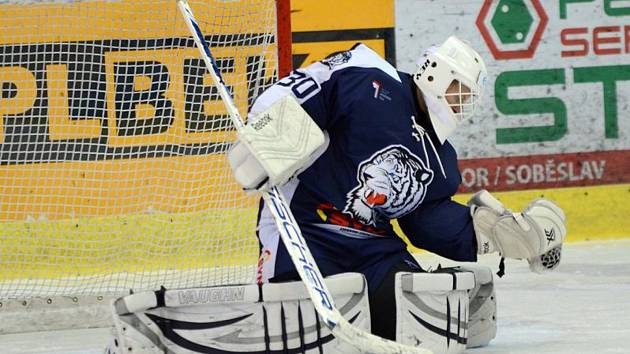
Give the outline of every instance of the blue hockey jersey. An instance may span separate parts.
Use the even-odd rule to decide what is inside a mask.
[[[365,273],[371,288],[378,284],[392,264],[406,259],[412,262],[402,239],[396,235],[390,222],[395,218],[413,245],[452,259],[464,261],[476,261],[475,237],[468,208],[451,200],[461,182],[456,153],[449,143],[440,144],[425,114],[420,109],[415,94],[415,86],[410,75],[398,71],[365,45],[359,44],[349,51],[340,53],[302,69],[296,70],[263,93],[253,106],[249,116],[258,114],[284,95],[292,94],[327,136],[327,141],[316,160],[295,178],[281,188],[324,275],[353,271]],[[257,233],[261,244],[261,256],[259,264],[259,280],[264,281],[278,275],[295,271],[269,211],[261,200]]]

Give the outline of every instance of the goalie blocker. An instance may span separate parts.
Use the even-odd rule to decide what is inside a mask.
[[[289,95],[280,99],[263,112],[251,118],[247,125],[238,131],[238,140],[228,153],[228,160],[236,180],[247,191],[264,191],[273,186],[279,186],[285,184],[288,180],[313,163],[327,147],[328,138],[296,100]]]
[[[116,332],[105,354],[202,353],[206,352],[229,353],[336,353],[343,354],[358,353],[354,347],[334,338],[330,331],[321,323],[301,282],[258,284],[157,291],[134,294],[117,299],[113,305]],[[491,270],[446,268],[434,273],[397,273],[396,278],[397,341],[412,346],[426,348],[438,353],[461,353],[467,346],[469,335],[479,345],[486,345],[496,332],[494,317],[496,306],[493,296],[483,296],[475,300],[480,293],[493,295]],[[343,316],[354,325],[366,331],[370,331],[370,318],[366,280],[359,273],[347,273],[329,277],[325,280]],[[478,320],[481,314],[491,322]],[[475,305],[475,312],[469,306],[469,302]],[[480,282],[475,286],[476,273]]]

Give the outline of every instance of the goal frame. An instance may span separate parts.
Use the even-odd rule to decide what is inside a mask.
[[[41,331],[51,331],[82,328],[108,327],[112,325],[110,304],[113,299],[123,294],[105,294],[103,295],[51,296],[19,298],[0,298],[0,316],[3,320],[0,324],[0,336],[4,334]],[[277,79],[286,75],[292,70],[291,31],[291,21],[290,0],[275,0],[276,12],[277,75]]]

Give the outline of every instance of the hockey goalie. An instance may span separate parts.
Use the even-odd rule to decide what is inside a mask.
[[[419,58],[415,73],[400,72],[363,43],[292,73],[265,91],[252,106],[247,124],[227,156],[237,181],[249,192],[264,191],[273,186],[280,187],[344,317],[354,325],[388,339],[440,353],[461,353],[468,347],[486,346],[496,335],[496,300],[491,269],[475,265],[426,271],[408,251],[406,243],[394,232],[391,221],[396,220],[412,245],[455,261],[475,262],[478,255],[492,253],[509,258],[527,260],[533,272],[553,271],[559,264],[567,224],[562,209],[548,199],[533,200],[523,211],[510,211],[487,191],[477,192],[466,206],[451,200],[461,182],[456,153],[448,138],[473,115],[482,95],[487,72],[483,59],[469,44],[453,36],[440,45],[429,48]],[[260,249],[257,284],[199,289],[182,289],[130,295],[115,302],[117,337],[110,352],[179,353],[352,353],[353,349],[334,339],[318,319],[279,234],[267,204],[261,203],[257,227]]]

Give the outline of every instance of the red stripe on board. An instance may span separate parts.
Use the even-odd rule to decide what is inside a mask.
[[[462,176],[462,182],[459,191],[464,193],[476,191],[480,189],[488,189],[494,191],[503,191],[585,186],[626,183],[630,182],[630,150],[590,152],[567,154],[533,155],[525,156],[474,159],[460,160],[459,165]]]

